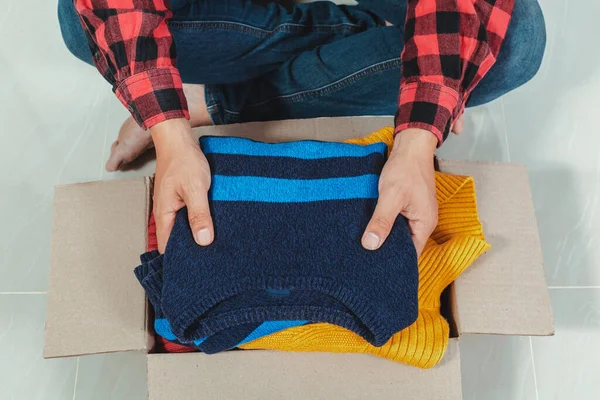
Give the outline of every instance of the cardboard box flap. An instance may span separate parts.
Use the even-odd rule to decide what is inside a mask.
[[[193,398],[222,399],[268,400],[285,398],[289,400],[320,399],[326,400],[381,399],[457,400],[462,399],[458,340],[451,339],[443,361],[433,369],[423,370],[369,355],[313,353],[295,353],[260,351],[232,351],[209,356],[199,353],[177,354],[149,354],[148,359],[148,400],[195,399]]]
[[[346,117],[305,119],[259,122],[253,122],[240,124],[208,126],[194,129],[194,133],[197,137],[205,135],[246,137],[254,140],[266,142],[282,142],[302,140],[342,141],[348,139],[364,136],[386,126],[394,125],[393,117],[374,116],[376,117]]]
[[[145,293],[133,274],[134,267],[139,264],[139,255],[146,250],[147,221],[149,213],[150,178],[99,182],[61,186],[55,189],[49,286],[48,290],[44,358],[109,352],[146,349],[148,345]]]
[[[454,282],[454,315],[459,333],[529,335],[552,335],[554,327],[550,300],[544,273],[542,255],[527,171],[524,166],[509,164],[499,164],[452,161],[443,161],[440,166],[444,172],[475,177],[479,217],[483,224],[486,238],[493,247]]]

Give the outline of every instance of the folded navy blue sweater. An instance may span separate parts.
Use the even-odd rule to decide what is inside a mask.
[[[406,220],[399,216],[389,237],[378,251],[367,251],[361,245],[361,237],[376,205],[378,179],[387,154],[387,145],[380,143],[366,146],[310,141],[275,144],[262,143],[240,138],[204,137],[199,141],[211,167],[212,181],[209,199],[215,230],[215,242],[206,248],[196,244],[189,226],[185,207],[179,212],[164,255],[148,254],[143,257],[144,264],[136,269],[136,275],[146,290],[163,327],[168,326],[166,339],[197,346],[207,352],[221,351],[257,336],[257,332],[274,332],[264,324],[271,322],[280,327],[292,326],[308,322],[328,322],[352,330],[377,347],[385,344],[391,336],[416,321],[418,275],[416,254]]]
[[[259,324],[246,324],[233,326],[209,337],[202,337],[186,342],[181,341],[174,335],[170,323],[163,313],[161,304],[162,288],[163,257],[158,251],[154,250],[141,255],[141,265],[134,270],[136,276],[146,291],[148,298],[154,309],[154,326],[155,332],[170,342],[195,348],[208,354],[212,354],[231,349],[257,339],[280,331],[289,328],[306,324],[311,321],[300,320],[266,321]]]

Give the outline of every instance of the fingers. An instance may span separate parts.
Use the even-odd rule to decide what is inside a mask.
[[[388,237],[401,208],[402,208],[402,202],[399,194],[393,195],[382,193],[380,196],[374,212],[362,238],[362,244],[365,249],[370,250],[377,250]]]
[[[404,215],[408,220],[414,245],[418,256],[421,254],[429,237],[437,224],[437,212],[423,213],[423,215],[431,215],[433,220],[417,219],[406,210],[402,200],[402,196],[400,193],[394,196],[380,196],[378,204],[362,238],[362,244],[365,249],[370,250],[377,250],[385,241],[389,235],[397,217],[400,214]]]
[[[436,222],[430,223],[420,220],[409,220],[409,225],[411,232],[414,245],[418,256],[420,256],[433,229],[435,228]]]
[[[187,191],[183,199],[188,209],[188,220],[195,239],[196,243],[202,246],[210,245],[214,239],[214,230],[208,202],[207,193],[200,190],[195,191]],[[167,243],[174,225],[177,212],[185,204],[181,203],[177,206],[163,206],[160,199],[156,199],[156,206],[154,211],[156,224],[157,234],[158,249],[161,254],[165,251]]]
[[[451,128],[451,130],[454,134],[458,135],[462,133],[464,129],[464,114],[462,114],[459,118],[455,120]]]
[[[202,246],[208,246],[214,241],[214,231],[208,200],[207,192],[202,190],[193,190],[187,192],[184,199],[188,209],[188,213],[189,223],[194,236],[195,241]]]
[[[414,244],[418,254],[422,252],[427,240],[437,223],[437,208],[434,167],[432,159],[437,141],[436,137],[426,130],[412,130],[408,129],[397,135],[394,142],[394,147],[381,173],[379,181],[379,198],[375,210],[362,238],[362,244],[365,249],[374,250],[380,248],[387,238],[399,214],[403,215],[409,222]]]
[[[133,161],[152,147],[152,142],[147,140],[145,137],[138,141],[125,140],[127,141],[116,140],[111,147],[111,153],[106,164],[106,169],[108,172],[112,172],[116,171],[124,165]]]
[[[202,246],[210,245],[214,239],[214,230],[208,202],[208,191],[210,187],[210,171],[208,163],[201,151],[197,142],[192,136],[189,120],[181,119],[171,119],[155,125],[151,128],[151,141],[157,146],[157,156],[156,175],[154,191],[155,197],[159,251],[166,248],[168,238],[175,222],[176,214],[182,207],[187,206],[188,220],[195,241]]]
[[[147,150],[153,146],[152,138],[149,131],[145,131],[139,127],[133,118],[129,117],[123,124],[119,132],[117,140],[111,145],[111,153],[106,164],[106,170],[110,172],[116,171],[125,164],[133,161]]]
[[[120,167],[124,160],[124,157],[122,153],[121,149],[119,145],[119,141],[117,140],[112,144],[111,149],[111,153],[105,167],[108,172],[112,172],[117,171]]]
[[[162,210],[159,203],[155,208],[154,213],[157,233],[158,251],[162,254],[164,254],[167,243],[169,237],[174,224],[176,215],[176,211],[168,210]]]

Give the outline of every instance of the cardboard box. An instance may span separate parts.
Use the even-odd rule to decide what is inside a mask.
[[[200,353],[178,354],[153,354],[152,321],[144,292],[132,272],[146,248],[147,221],[151,205],[151,177],[58,186],[55,193],[51,265],[46,324],[44,357],[49,358],[124,351],[142,351],[147,353],[148,393],[149,400],[186,399],[365,399],[462,399],[458,337],[463,334],[552,335],[554,330],[550,302],[543,271],[541,251],[526,168],[520,165],[455,161],[443,161],[440,168],[447,173],[473,176],[476,183],[479,213],[488,240],[494,247],[473,265],[452,285],[448,296],[451,324],[456,332],[441,363],[430,370],[422,370],[368,355],[313,353],[289,353],[266,351],[234,351],[208,356]],[[365,135],[383,126],[392,124],[392,119],[385,117],[354,117],[257,123],[196,129],[198,135],[224,135],[243,136],[264,141],[284,141],[304,139],[338,140]]]

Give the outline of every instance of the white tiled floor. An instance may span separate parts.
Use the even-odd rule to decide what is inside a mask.
[[[600,385],[596,370],[600,364],[600,234],[600,133],[596,122],[600,87],[600,57],[595,41],[600,3],[593,1],[541,0],[548,27],[548,49],[541,71],[531,83],[496,102],[467,112],[467,133],[451,139],[440,153],[445,157],[520,162],[529,166],[547,273],[555,314],[557,336],[546,338],[483,337],[471,336],[462,338],[463,384],[466,399],[559,400],[569,398],[578,400],[597,399]],[[0,198],[0,277],[0,400],[145,399],[144,359],[140,354],[101,355],[77,359],[41,360],[49,253],[52,196],[54,184],[123,177],[102,170],[110,146],[126,113],[94,70],[75,61],[63,46],[55,18],[55,1],[20,2],[1,0],[0,35],[3,39],[0,48],[0,125],[0,183],[3,189]]]

